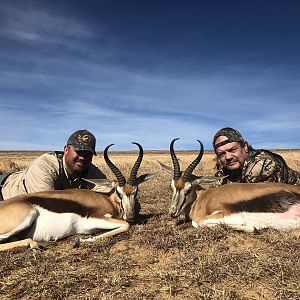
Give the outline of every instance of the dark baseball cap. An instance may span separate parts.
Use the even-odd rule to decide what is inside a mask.
[[[88,130],[82,129],[84,130],[79,130],[71,134],[71,135],[68,139],[67,143],[68,145],[72,145],[75,150],[78,151],[88,151],[94,154],[95,155],[97,155],[95,150],[96,142],[95,136],[90,132]]]
[[[224,145],[228,143],[235,142],[245,142],[245,141],[241,134],[238,130],[229,127],[225,127],[225,128],[220,129],[215,135],[213,139],[213,146],[215,150],[219,147]],[[217,144],[215,144],[216,141],[219,136],[226,136],[228,139]]]

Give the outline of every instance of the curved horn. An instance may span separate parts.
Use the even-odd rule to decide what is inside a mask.
[[[170,146],[170,152],[173,164],[174,171],[173,178],[175,180],[179,179],[181,176],[180,168],[179,163],[174,150],[174,142],[180,138],[176,138],[172,140]]]
[[[122,174],[120,170],[112,163],[108,157],[108,153],[107,153],[109,148],[115,144],[111,144],[107,146],[104,151],[104,158],[106,162],[106,163],[111,170],[113,172],[117,179],[118,180],[119,186],[124,186],[126,182],[125,178]]]
[[[136,184],[136,179],[137,173],[143,158],[143,150],[142,146],[138,143],[134,142],[131,143],[134,144],[138,146],[139,148],[139,155],[133,167],[132,168],[130,175],[129,181],[132,186],[135,186]]]
[[[183,179],[186,183],[191,177],[191,175],[193,171],[200,162],[201,159],[203,155],[204,149],[202,142],[200,140],[196,140],[200,143],[200,151],[198,155],[193,162],[189,165],[184,173]]]

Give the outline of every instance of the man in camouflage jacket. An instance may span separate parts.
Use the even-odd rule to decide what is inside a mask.
[[[227,176],[221,183],[239,182],[243,183],[264,182],[279,182],[297,185],[300,185],[300,173],[288,167],[284,159],[279,155],[270,151],[261,149],[260,150],[256,150],[251,147],[238,131],[232,128],[226,127],[218,131],[215,135],[213,141],[213,145],[217,158],[217,167],[218,169],[215,175],[216,177]]]

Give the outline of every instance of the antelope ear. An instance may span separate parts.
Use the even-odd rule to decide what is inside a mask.
[[[115,182],[107,179],[84,179],[82,178],[83,181],[87,182],[88,186],[88,188],[95,192],[103,193],[108,194],[112,192],[113,188],[115,188],[116,185]]]
[[[140,175],[137,179],[137,184],[140,184],[148,180],[149,180],[157,174],[158,173],[148,173],[146,174]]]
[[[203,176],[193,181],[197,184],[204,188],[209,187],[213,187],[218,186],[222,184],[222,180],[228,176],[217,177],[213,176]]]
[[[114,185],[114,182],[112,180],[104,179],[88,179],[82,178],[82,180],[92,184],[95,185],[107,187],[111,187],[111,189]]]
[[[164,164],[159,161],[158,162],[163,170],[172,175],[173,175],[174,172],[172,168]]]

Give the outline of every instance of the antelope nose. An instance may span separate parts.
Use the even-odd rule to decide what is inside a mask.
[[[124,215],[124,218],[123,219],[129,223],[133,222],[135,218],[136,217],[132,216]]]
[[[172,218],[176,218],[178,215],[176,211],[177,210],[170,210],[170,212],[169,213]]]

